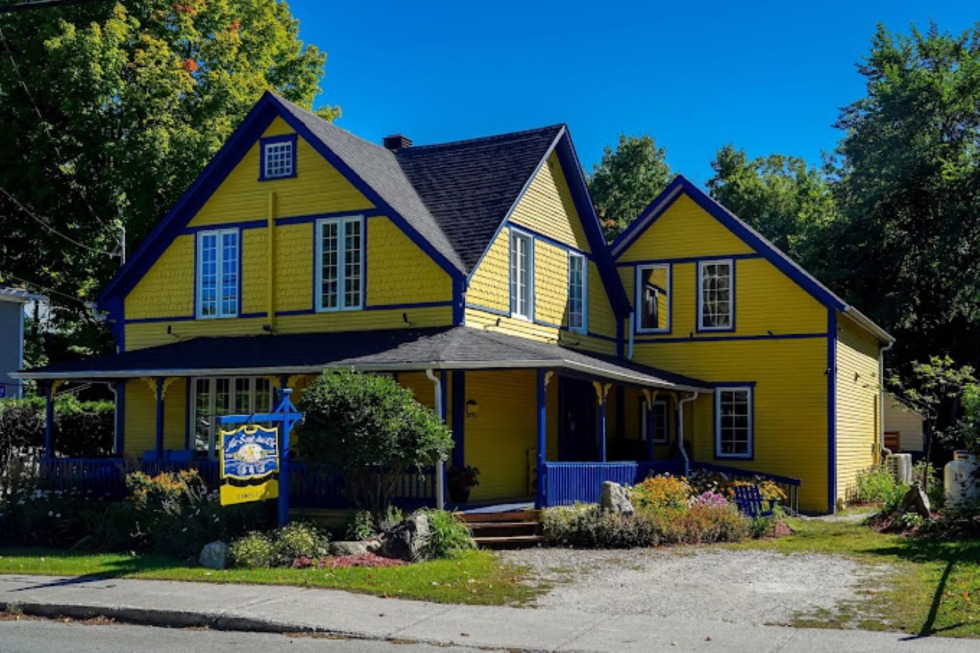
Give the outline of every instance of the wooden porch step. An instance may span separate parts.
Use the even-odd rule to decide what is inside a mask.
[[[479,522],[483,523],[507,521],[514,522],[527,521],[538,522],[540,519],[540,510],[525,510],[518,511],[491,513],[459,513],[456,517],[467,523]]]
[[[482,548],[495,549],[528,548],[544,543],[544,538],[540,535],[516,535],[514,536],[503,536],[475,537],[474,539],[477,545]]]

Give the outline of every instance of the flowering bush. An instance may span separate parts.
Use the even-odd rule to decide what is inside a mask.
[[[686,511],[693,492],[692,488],[683,477],[676,477],[668,475],[650,477],[633,487],[631,491],[631,501],[638,510],[653,510],[657,511],[666,510],[681,512]]]
[[[711,491],[706,491],[694,497],[690,500],[690,507],[701,506],[725,507],[729,505],[728,499],[723,495],[719,493]]]
[[[714,492],[722,494],[730,499],[734,497],[734,486],[757,486],[763,499],[777,501],[785,501],[787,497],[784,491],[776,483],[761,476],[755,476],[751,481],[737,480],[722,472],[701,469],[693,471],[687,478],[695,493]]]

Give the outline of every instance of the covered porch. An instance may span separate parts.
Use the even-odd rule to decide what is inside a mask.
[[[479,467],[482,475],[468,502],[475,505],[512,500],[533,500],[537,507],[598,500],[603,480],[634,484],[653,472],[683,473],[691,465],[684,445],[686,403],[699,393],[711,393],[710,385],[621,360],[479,329],[459,327],[415,330],[203,338],[23,372],[21,377],[35,379],[44,386],[51,418],[53,397],[63,380],[109,382],[116,395],[115,446],[112,458],[84,459],[56,457],[54,420],[48,418],[42,476],[49,487],[81,487],[108,494],[121,493],[126,472],[138,469],[148,472],[196,468],[209,484],[218,484],[212,427],[215,415],[237,412],[262,412],[267,395],[289,386],[298,402],[307,383],[325,369],[347,369],[391,375],[443,418],[452,429],[454,444],[450,465]],[[340,508],[346,505],[341,481],[296,461],[290,467],[295,506]],[[436,469],[408,473],[397,494],[405,506],[431,504],[436,500]]]

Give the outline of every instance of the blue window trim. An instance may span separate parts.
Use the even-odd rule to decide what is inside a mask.
[[[297,176],[297,134],[294,133],[285,135],[269,137],[259,139],[260,153],[260,173],[258,181],[270,181],[294,178]],[[291,144],[291,174],[286,175],[266,176],[266,146],[287,142]]]
[[[334,217],[317,220],[314,224],[314,277],[313,306],[315,311],[319,313],[325,313],[364,310],[367,302],[367,267],[366,263],[367,245],[367,222],[363,215],[350,215],[342,217]],[[345,305],[344,272],[345,263],[338,247],[338,307],[323,307],[322,302],[322,241],[321,232],[323,225],[335,222],[338,226],[338,246],[344,240],[344,225],[354,222],[359,223],[361,236],[360,251],[360,273],[361,285],[360,300],[357,305],[349,306]]]
[[[736,328],[736,261],[730,258],[713,258],[700,260],[697,264],[696,281],[696,304],[695,327],[697,333],[735,332]],[[730,321],[727,327],[705,327],[702,323],[703,294],[702,279],[702,270],[705,265],[727,263],[730,269]]]
[[[582,324],[578,327],[571,327],[570,312],[568,318],[568,331],[580,334],[588,334],[589,314],[589,258],[583,253],[569,249],[567,252],[567,261],[568,301],[570,305],[571,293],[571,263],[573,259],[582,261]]]
[[[648,264],[637,265],[634,271],[634,307],[635,313],[634,320],[635,334],[670,334],[672,331],[673,303],[673,266],[669,263],[652,263]],[[667,278],[668,284],[667,291],[668,295],[667,300],[667,328],[650,329],[641,327],[640,312],[640,307],[642,299],[641,294],[641,285],[640,281],[643,270],[650,269],[657,267],[663,267],[667,269]]]
[[[714,458],[721,460],[755,460],[755,428],[756,424],[755,413],[755,406],[756,382],[728,382],[714,383],[713,410],[714,432]],[[720,423],[720,393],[724,390],[749,390],[749,425],[748,446],[749,450],[747,454],[725,454],[721,452],[720,439],[721,432]]]
[[[536,298],[535,287],[535,269],[534,260],[535,240],[534,235],[511,225],[508,235],[508,271],[507,276],[509,300],[509,316],[513,318],[535,322],[535,302]],[[515,298],[513,294],[513,253],[515,237],[525,241],[527,245],[526,259],[528,264],[525,275],[527,279],[527,307],[528,315],[523,315],[515,311]]]
[[[242,253],[242,242],[240,230],[236,228],[220,228],[199,231],[195,236],[194,289],[194,319],[206,320],[238,318],[241,313],[242,307],[242,272],[243,268]],[[221,264],[223,248],[221,241],[222,235],[234,232],[236,238],[237,254],[236,303],[236,310],[234,314],[221,314],[221,283],[218,284],[216,301],[218,305],[216,314],[208,316],[201,314],[201,267],[203,262],[201,256],[200,240],[210,234],[215,234],[217,239],[217,246],[218,260],[216,264],[218,278],[221,278]]]

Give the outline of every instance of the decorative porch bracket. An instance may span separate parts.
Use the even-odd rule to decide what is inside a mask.
[[[655,460],[655,436],[654,427],[655,423],[654,418],[654,402],[659,394],[659,390],[652,390],[643,387],[642,391],[646,400],[647,410],[646,421],[647,437],[647,441],[649,449],[649,460]]]

